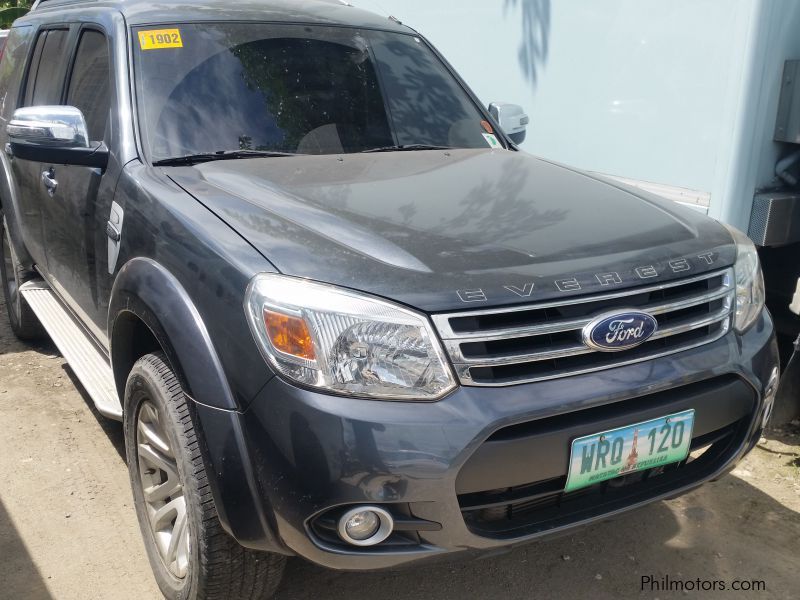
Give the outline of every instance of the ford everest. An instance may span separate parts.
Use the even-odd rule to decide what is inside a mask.
[[[745,235],[669,201],[526,154],[517,148],[528,120],[519,107],[500,103],[485,107],[425,38],[406,26],[331,0],[246,0],[238,3],[123,0],[42,0],[12,28],[0,67],[0,201],[2,205],[2,281],[11,327],[22,340],[50,335],[101,414],[122,421],[134,503],[154,576],[166,598],[264,597],[276,588],[286,557],[298,556],[333,569],[369,570],[502,550],[685,492],[730,470],[753,446],[770,414],[778,377],[776,347],[757,254]]]

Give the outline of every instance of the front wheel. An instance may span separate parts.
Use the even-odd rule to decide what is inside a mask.
[[[127,380],[124,411],[125,444],[135,507],[149,560],[159,587],[166,598],[172,600],[254,599],[270,597],[280,582],[286,558],[276,554],[255,552],[242,547],[223,530],[218,518],[186,397],[176,376],[162,354],[152,354],[137,360]]]

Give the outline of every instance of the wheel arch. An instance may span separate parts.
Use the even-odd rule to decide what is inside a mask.
[[[153,330],[153,324],[148,324],[140,311],[126,309],[117,315],[111,337],[113,343],[111,355],[115,386],[121,402],[124,402],[124,394],[127,379],[135,363],[145,355],[158,352],[163,352],[188,394],[188,385],[180,369],[174,366],[174,362],[170,355],[174,354],[167,349],[163,332],[158,336]]]
[[[125,388],[130,370],[139,358],[154,351],[162,351],[185,391],[191,398],[202,453],[218,516],[223,528],[243,546],[256,550],[291,554],[275,533],[274,518],[265,503],[253,465],[240,413],[207,330],[197,309],[180,283],[163,265],[146,258],[136,258],[125,264],[119,271],[112,290],[108,327],[115,384],[123,404]]]
[[[121,268],[114,283],[110,300],[108,325],[111,362],[117,391],[123,402],[126,380],[134,363],[145,354],[159,350],[164,352],[184,388],[185,392],[198,402],[217,408],[235,410],[237,405],[208,331],[196,307],[181,284],[165,267],[148,258],[134,258]]]

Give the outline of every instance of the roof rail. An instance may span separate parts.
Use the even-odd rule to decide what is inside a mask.
[[[34,0],[30,8],[29,12],[33,12],[38,8],[48,5],[76,4],[92,2],[98,0]],[[343,5],[352,7],[350,0],[321,0],[323,1],[333,3],[338,3]],[[395,22],[400,23],[396,18],[391,17]]]
[[[86,2],[91,0],[35,0],[32,5],[29,12],[32,12],[41,7],[51,4],[55,5],[58,4],[69,4]]]

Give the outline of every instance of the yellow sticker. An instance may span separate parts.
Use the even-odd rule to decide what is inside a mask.
[[[171,48],[182,48],[183,44],[179,29],[160,29],[154,30],[139,31],[138,36],[141,49],[145,50]]]

